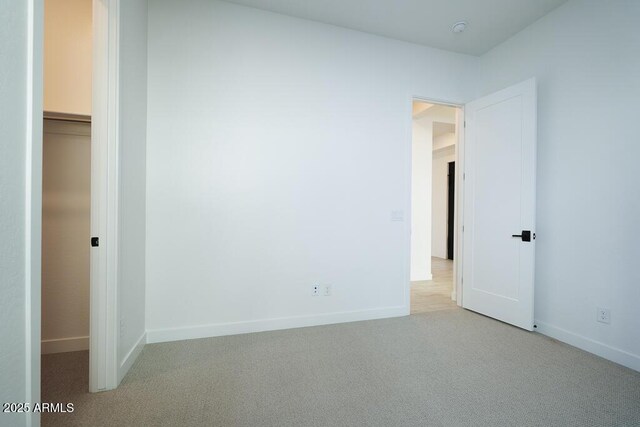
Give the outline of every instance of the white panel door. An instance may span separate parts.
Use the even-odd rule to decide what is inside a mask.
[[[528,330],[533,329],[534,297],[536,130],[536,81],[532,79],[471,102],[465,106],[464,189],[463,269],[462,281],[463,295],[463,307]]]

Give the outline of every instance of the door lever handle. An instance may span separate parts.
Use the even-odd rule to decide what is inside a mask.
[[[531,240],[531,231],[529,230],[524,230],[521,232],[522,234],[515,235],[517,234],[512,235],[512,237],[517,237],[521,238],[522,241],[526,242],[530,242]],[[535,233],[534,235],[533,234],[535,240]]]

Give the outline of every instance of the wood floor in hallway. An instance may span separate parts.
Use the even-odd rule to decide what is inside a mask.
[[[440,258],[432,257],[432,272],[433,280],[427,281],[417,281],[411,282],[411,314],[421,313],[445,310],[458,309],[457,304],[451,298],[451,294],[453,287],[453,261]]]

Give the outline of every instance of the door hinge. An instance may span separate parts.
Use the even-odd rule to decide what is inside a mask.
[[[99,247],[99,238],[97,237],[91,237],[91,246],[94,247]]]
[[[463,127],[466,128],[466,121],[463,122]]]
[[[466,180],[466,173],[463,173],[463,180]]]

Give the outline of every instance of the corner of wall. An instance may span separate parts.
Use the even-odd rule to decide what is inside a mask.
[[[146,330],[138,339],[131,349],[124,357],[119,363],[118,368],[118,385],[119,385],[141,353],[144,347],[147,342],[147,335]]]

